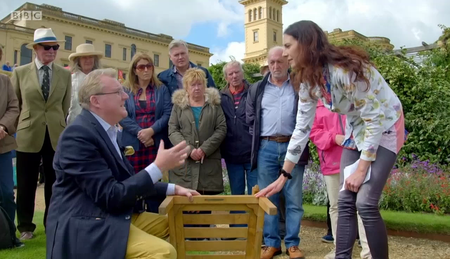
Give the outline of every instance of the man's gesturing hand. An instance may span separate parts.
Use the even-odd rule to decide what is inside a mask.
[[[190,150],[185,141],[183,141],[177,145],[169,149],[164,149],[164,142],[165,141],[161,140],[158,151],[157,156],[154,163],[161,171],[166,171],[180,166],[184,164]]]

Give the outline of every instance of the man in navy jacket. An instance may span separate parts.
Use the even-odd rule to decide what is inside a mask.
[[[166,217],[155,214],[144,212],[143,204],[145,198],[150,196],[183,195],[189,197],[199,194],[195,191],[171,184],[158,182],[162,176],[161,172],[182,165],[187,157],[188,147],[184,142],[168,150],[164,150],[164,145],[160,145],[156,161],[140,172],[135,172],[125,157],[123,149],[117,139],[118,122],[128,115],[124,105],[127,95],[116,78],[116,72],[112,69],[100,69],[92,72],[87,76],[79,90],[79,100],[84,110],[61,135],[54,158],[54,166],[56,177],[47,222],[47,258],[84,259],[92,258],[99,259],[124,258],[178,258],[174,247],[164,240],[168,235],[168,225]]]
[[[162,83],[167,86],[172,97],[173,92],[179,89],[183,89],[182,83],[182,79],[186,71],[191,68],[197,67],[201,69],[205,72],[207,80],[207,87],[212,87],[216,88],[215,82],[209,72],[206,68],[200,67],[189,61],[189,57],[187,44],[181,40],[173,40],[169,45],[169,55],[170,59],[173,64],[170,68],[158,74],[158,78]]]

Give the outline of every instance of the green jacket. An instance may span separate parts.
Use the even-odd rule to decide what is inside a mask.
[[[201,111],[199,122],[199,129],[196,128],[194,116],[190,106],[187,92],[183,89],[175,91],[172,97],[173,107],[169,123],[169,138],[173,145],[176,145],[185,139],[191,150],[200,147],[206,155],[203,162],[193,160],[189,157],[184,165],[169,172],[169,181],[184,187],[200,191],[219,192],[223,192],[223,182],[221,160],[220,146],[226,135],[227,128],[225,118],[220,103],[221,98],[218,90],[214,88],[205,88],[205,103]]]

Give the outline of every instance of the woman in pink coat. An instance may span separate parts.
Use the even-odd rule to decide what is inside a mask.
[[[331,226],[333,237],[336,237],[336,233],[338,216],[338,201],[340,181],[340,164],[343,148],[341,145],[343,142],[345,134],[345,123],[346,117],[343,115],[329,111],[319,99],[318,101],[313,126],[311,130],[310,137],[311,141],[316,145],[319,157],[321,170],[324,176],[330,207],[329,213],[331,220]],[[370,251],[362,222],[358,214],[358,226],[362,248],[361,255],[363,259],[371,258]],[[325,256],[325,259],[334,259],[335,251],[335,247],[330,253]]]

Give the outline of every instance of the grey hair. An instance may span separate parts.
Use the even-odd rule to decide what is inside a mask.
[[[235,60],[233,60],[229,62],[224,65],[223,70],[224,77],[226,78],[227,74],[227,70],[228,68],[233,66],[238,65],[241,71],[242,72],[243,72],[243,68],[241,63]]]
[[[104,69],[97,69],[89,73],[83,81],[80,87],[78,92],[78,96],[79,102],[81,107],[88,110],[90,109],[90,97],[101,92],[104,86],[101,80],[103,76],[110,77],[116,79],[117,77],[117,71],[112,68],[106,68]]]
[[[168,48],[169,52],[170,55],[171,50],[176,47],[184,46],[186,49],[187,51],[188,49],[188,47],[185,41],[181,40],[172,40],[169,44]]]
[[[284,51],[284,47],[280,46],[275,46],[271,48],[270,48],[268,52],[267,59],[269,60],[270,57],[273,53],[274,52],[278,50]]]
[[[75,57],[72,61],[70,67],[70,71],[73,73],[80,71],[82,71],[82,69],[80,65],[80,57]],[[100,60],[98,56],[94,56],[94,65],[92,70],[100,69],[101,67],[101,65]]]

